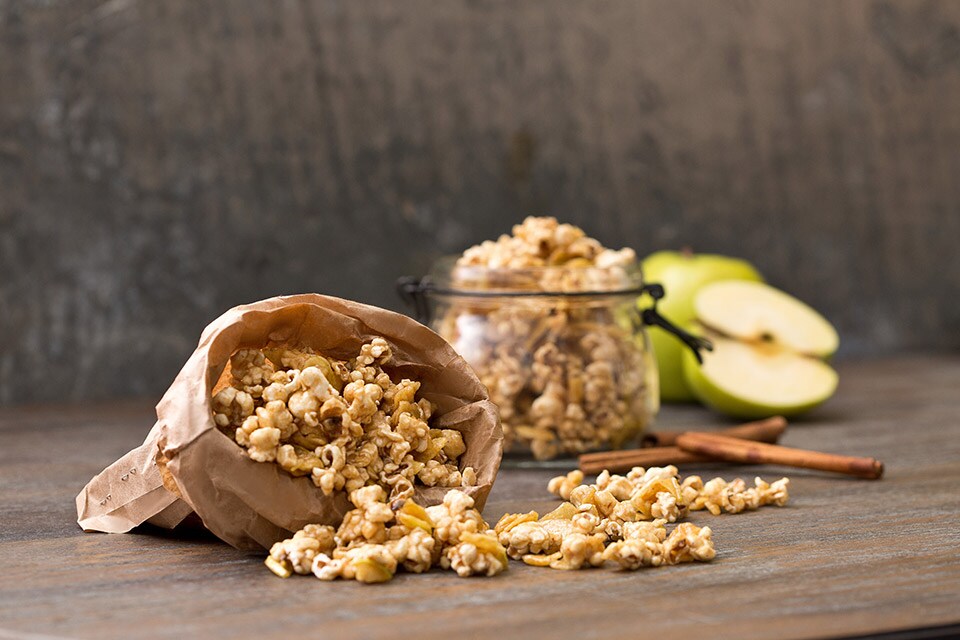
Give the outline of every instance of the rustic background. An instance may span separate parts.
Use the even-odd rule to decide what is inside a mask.
[[[424,272],[433,258],[502,232],[526,213],[550,213],[580,225],[609,245],[631,245],[641,253],[680,245],[747,257],[772,280],[821,309],[839,326],[844,357],[917,349],[958,350],[960,337],[960,2],[794,1],[764,2],[434,1],[0,0],[0,404],[160,393],[192,349],[204,324],[231,305],[279,293],[318,291],[397,308],[392,283],[398,275]]]

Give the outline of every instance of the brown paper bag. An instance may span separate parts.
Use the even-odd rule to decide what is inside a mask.
[[[406,316],[367,305],[321,295],[309,294],[274,298],[232,309],[205,328],[198,346],[157,406],[158,421],[142,444],[96,476],[77,497],[78,522],[86,531],[125,532],[145,522],[172,528],[194,511],[216,536],[238,548],[267,547],[309,523],[337,525],[351,506],[342,491],[326,497],[307,477],[292,477],[275,464],[251,461],[244,450],[217,429],[212,417],[211,394],[233,353],[239,349],[305,345],[339,360],[354,357],[363,343],[382,335],[392,346],[394,357],[384,368],[393,376],[422,381],[421,393],[438,408],[430,426],[461,431],[467,448],[459,460],[461,466],[471,466],[477,471],[477,486],[463,488],[481,509],[494,482],[502,454],[502,436],[497,411],[472,369],[440,336]],[[425,505],[440,503],[448,488],[418,486],[415,499]]]

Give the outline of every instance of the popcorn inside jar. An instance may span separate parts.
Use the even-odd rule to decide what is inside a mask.
[[[429,276],[415,284],[430,303],[431,326],[454,346],[473,367],[499,409],[507,452],[529,454],[540,460],[574,455],[591,450],[621,447],[633,441],[649,425],[658,409],[657,372],[636,305],[644,280],[632,249],[608,249],[576,227],[550,218],[531,217],[513,228],[513,234],[469,248],[461,255],[439,261]]]

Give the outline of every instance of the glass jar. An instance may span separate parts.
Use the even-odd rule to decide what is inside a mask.
[[[505,269],[458,265],[456,256],[439,260],[424,279],[403,278],[397,288],[419,318],[440,334],[473,366],[500,411],[507,453],[525,455],[544,460],[634,444],[659,411],[658,373],[644,324],[658,324],[676,333],[692,346],[699,346],[697,339],[673,327],[655,311],[656,301],[664,294],[660,285],[645,285],[639,265],[628,267],[565,266]],[[638,297],[646,293],[654,305],[642,311],[637,306]]]

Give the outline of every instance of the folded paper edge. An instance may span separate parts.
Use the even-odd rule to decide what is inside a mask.
[[[77,523],[85,531],[97,531],[111,533],[124,533],[157,516],[156,525],[171,528],[181,521],[192,511],[186,503],[165,488],[155,459],[160,435],[159,425],[154,425],[143,444],[124,455],[91,479],[76,498]],[[176,502],[183,502],[182,507],[170,509]]]

